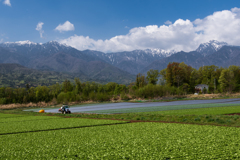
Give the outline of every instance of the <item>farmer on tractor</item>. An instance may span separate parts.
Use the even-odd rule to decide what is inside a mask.
[[[62,114],[71,113],[71,111],[69,109],[68,105],[63,105],[59,110],[59,112],[62,112]]]

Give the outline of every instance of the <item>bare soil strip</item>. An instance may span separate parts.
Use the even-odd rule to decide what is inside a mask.
[[[240,113],[232,113],[230,114],[224,114],[227,115],[240,115]]]

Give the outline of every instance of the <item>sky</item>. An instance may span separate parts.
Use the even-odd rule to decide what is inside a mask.
[[[195,50],[201,44],[211,40],[224,41],[231,45],[236,45],[240,46],[240,1],[236,0],[162,0],[0,0],[0,43],[22,41],[28,40],[38,43],[44,43],[50,41],[56,41],[63,43],[81,50],[90,49],[105,52],[129,51],[137,49],[157,49],[182,51],[188,51]]]

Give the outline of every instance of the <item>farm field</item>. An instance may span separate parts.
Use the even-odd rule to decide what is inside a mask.
[[[6,114],[0,113],[0,118],[9,118],[7,117],[11,118],[16,117],[20,117],[24,115],[11,114]]]
[[[70,128],[87,126],[100,125],[108,124],[121,123],[126,123],[126,121],[122,121],[102,120],[87,119],[71,118],[65,118],[49,116],[28,116],[24,117],[18,117],[3,119],[6,121],[1,121],[0,125],[1,129],[0,131],[0,135],[7,134],[11,134],[16,133],[36,131],[49,130],[60,129],[64,128],[66,129]]]
[[[174,106],[164,106],[170,110],[164,110],[163,106],[132,108],[132,111],[121,114],[76,114],[64,115],[60,114],[28,112],[16,110],[9,110],[1,111],[0,116],[0,159],[165,159],[240,159],[240,127],[240,115],[227,116],[222,114],[240,113],[240,104],[224,103],[213,103],[211,104],[189,104]],[[177,124],[173,122],[182,123],[195,123],[193,124]],[[136,112],[136,109],[142,109],[141,112]],[[170,122],[172,123],[163,123],[159,121]],[[207,125],[196,125],[198,124],[209,124]],[[223,126],[212,126],[214,125],[225,125]],[[7,113],[16,113],[14,114],[5,114]],[[147,121],[156,121],[154,122],[145,122]],[[163,110],[156,111],[160,108]],[[239,126],[237,127],[229,127],[231,126]]]
[[[161,113],[166,114],[175,113],[167,110],[178,110],[180,111],[176,111],[175,114],[181,113],[182,111],[182,114],[190,114],[194,113],[198,114],[202,114],[201,112],[196,112],[193,110],[188,113],[186,113],[190,110],[188,109],[204,108],[211,108],[216,107],[221,108],[219,107],[236,106],[240,106],[240,104],[236,103],[237,104],[227,103],[211,103],[209,104],[194,104],[182,105],[164,106],[143,107],[131,108],[114,109],[102,110],[85,111],[82,113],[92,113],[105,114],[124,113],[128,113],[147,112],[151,113],[150,112],[158,114]],[[225,112],[230,113],[235,113],[233,112],[227,112],[227,109],[225,109]],[[239,107],[237,107],[236,110],[240,111]],[[205,110],[207,111],[203,113],[207,113],[208,109]],[[187,109],[189,110],[183,110],[183,109]],[[198,110],[200,111],[202,109]]]
[[[215,104],[215,107],[228,106],[240,105],[240,101],[239,97],[234,99],[222,99],[202,100],[187,100],[181,101],[161,102],[156,102],[136,103],[123,102],[119,103],[111,103],[88,105],[75,105],[75,106],[71,108],[71,112],[74,113],[95,113],[93,112],[100,113],[121,113],[136,112],[140,111],[145,112],[149,110],[150,112],[152,108],[152,111],[171,110],[180,109],[187,109],[191,108],[191,105],[197,107],[194,105],[199,105],[201,106],[196,108],[210,107],[208,105],[212,105],[213,108]],[[49,113],[58,113],[58,109],[56,108],[54,109],[46,109],[45,111]],[[37,111],[34,109],[29,109],[26,111]]]
[[[0,135],[0,157],[3,159],[240,159],[240,151],[239,147],[240,141],[240,128],[228,127],[206,126],[180,124],[150,123],[144,122],[146,123],[133,123],[113,125],[73,129],[38,132],[7,135]]]
[[[0,123],[9,123],[16,122],[16,123],[29,121],[44,120],[56,119],[60,119],[62,117],[50,116],[14,116],[16,117],[11,117],[0,118]],[[0,116],[1,117],[1,114]]]
[[[195,109],[191,109],[173,110],[161,111],[143,112],[138,112],[133,114],[149,114],[160,115],[158,114],[165,115],[220,115],[225,114],[240,113],[240,105],[236,106],[220,107],[211,107],[211,105],[210,104],[209,108],[198,108],[192,107]]]

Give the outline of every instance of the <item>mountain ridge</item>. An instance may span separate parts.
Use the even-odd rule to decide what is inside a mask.
[[[196,50],[189,52],[183,52],[185,51],[178,52],[172,51],[171,53],[164,50],[156,49],[157,50],[149,49],[109,53],[99,52],[101,51],[88,50],[80,51],[72,47],[53,41],[42,44],[29,41],[19,41],[15,43],[9,42],[0,44],[0,56],[2,56],[0,63],[17,63],[30,68],[41,70],[45,70],[61,72],[65,72],[85,75],[90,79],[97,79],[101,81],[115,81],[121,83],[129,83],[135,79],[135,75],[139,73],[147,73],[148,70],[153,69],[161,70],[167,67],[168,63],[173,62],[183,62],[195,68],[198,68],[205,65],[211,65],[213,64],[218,66],[227,67],[232,64],[240,65],[237,60],[240,56],[240,47],[236,46],[231,46],[224,42],[219,42],[215,40],[212,40],[208,42],[200,44]]]

